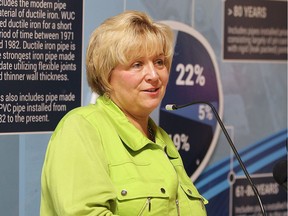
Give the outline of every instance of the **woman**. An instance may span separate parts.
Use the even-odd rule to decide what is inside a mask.
[[[201,197],[185,172],[180,156],[168,134],[158,127],[148,115],[157,107],[164,96],[169,77],[169,72],[173,54],[173,32],[167,25],[155,23],[145,13],[134,11],[127,11],[114,17],[108,19],[93,32],[88,47],[86,61],[88,82],[92,90],[99,95],[95,104],[75,109],[67,114],[61,121],[52,136],[48,146],[42,174],[41,216],[56,215],[118,215],[122,216],[145,215],[165,216],[170,215],[199,216],[206,215],[204,204],[208,201]]]

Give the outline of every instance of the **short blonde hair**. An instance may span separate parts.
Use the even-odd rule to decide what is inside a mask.
[[[90,39],[86,55],[86,64],[87,80],[90,87],[93,91],[100,95],[110,91],[111,87],[109,83],[109,79],[113,68],[120,64],[125,65],[134,59],[147,55],[149,56],[163,54],[165,58],[165,65],[170,72],[170,70],[173,54],[173,32],[170,27],[162,23],[156,23],[145,13],[137,11],[127,11],[110,18],[105,21],[97,28],[93,32]]]

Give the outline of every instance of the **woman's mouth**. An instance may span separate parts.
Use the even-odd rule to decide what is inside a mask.
[[[154,88],[145,90],[147,92],[156,92],[160,89],[158,88]]]

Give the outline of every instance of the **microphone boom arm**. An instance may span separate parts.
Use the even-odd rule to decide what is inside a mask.
[[[265,216],[267,215],[265,210],[261,199],[259,193],[250,176],[238,152],[225,127],[216,109],[212,104],[212,103],[205,101],[196,101],[187,104],[181,105],[174,105],[176,104],[170,105],[166,105],[166,109],[170,110],[174,110],[186,107],[191,105],[200,104],[204,104],[208,105],[211,109],[213,113],[217,120],[217,121],[221,128],[228,142],[234,153],[234,154],[240,165],[240,166],[249,182],[258,200],[263,216]]]

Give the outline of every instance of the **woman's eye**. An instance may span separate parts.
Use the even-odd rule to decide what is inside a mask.
[[[159,59],[155,61],[155,65],[159,67],[163,67],[164,65],[164,60],[163,59]]]
[[[134,64],[133,62],[132,68],[136,69],[140,68],[143,64],[140,62],[135,62]]]

